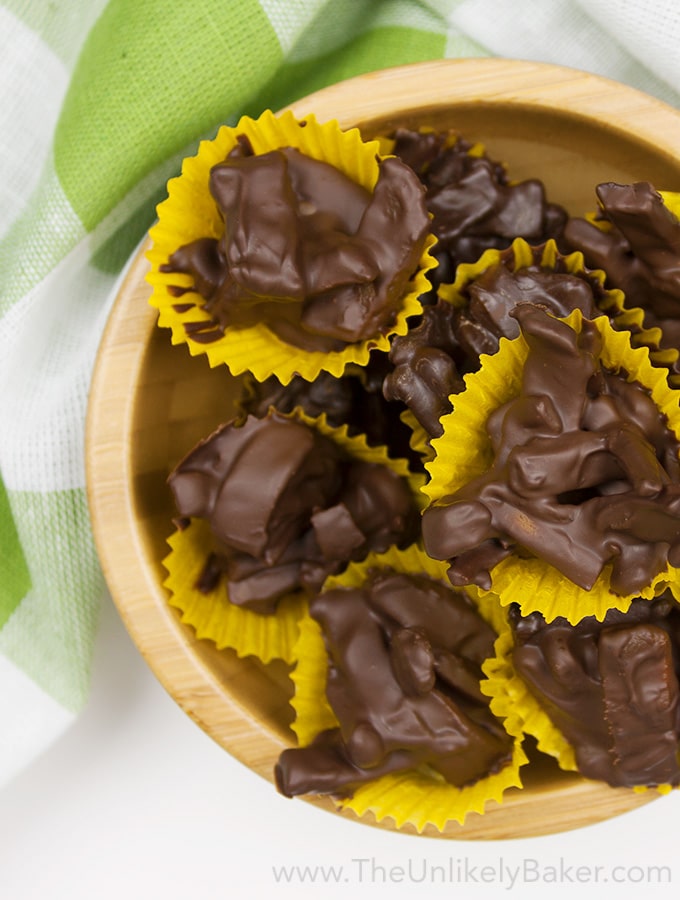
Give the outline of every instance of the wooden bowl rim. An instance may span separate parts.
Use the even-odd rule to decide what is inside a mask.
[[[146,351],[155,328],[156,312],[146,303],[150,290],[143,279],[148,266],[144,255],[149,246],[147,240],[136,253],[122,281],[103,335],[92,379],[86,426],[86,466],[87,492],[95,542],[109,590],[130,635],[159,681],[192,719],[232,755],[271,782],[273,761],[287,744],[220,683],[208,665],[192,649],[192,645],[148,562],[136,528],[134,504],[128,487],[132,482],[131,450],[137,386]],[[378,118],[407,116],[409,112],[463,103],[552,111],[556,108],[609,129],[632,133],[660,153],[675,159],[680,155],[680,112],[635,89],[589,73],[548,64],[502,59],[467,59],[424,62],[372,72],[332,85],[296,102],[289,107],[299,117],[313,113],[321,120],[334,117],[345,129]],[[649,801],[656,793],[637,794],[593,783],[574,776],[565,787],[540,793],[540,812],[525,790],[511,793],[501,806],[495,805],[482,817],[476,816],[463,826],[447,826],[442,836],[469,839],[494,839],[554,833],[608,818]],[[571,795],[564,815],[555,821],[567,788]],[[322,798],[308,801],[335,812],[331,802]],[[373,824],[367,817],[357,821]],[[432,829],[424,834],[439,836]]]

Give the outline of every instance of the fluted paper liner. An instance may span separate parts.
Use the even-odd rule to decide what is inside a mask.
[[[261,382],[273,374],[286,385],[296,373],[311,381],[324,369],[339,378],[348,363],[366,365],[371,349],[389,350],[390,336],[407,332],[407,318],[422,311],[419,296],[430,288],[426,272],[437,264],[430,251],[436,240],[432,234],[427,237],[418,268],[409,282],[394,322],[385,332],[336,352],[304,351],[280,339],[262,323],[247,327],[230,327],[216,340],[206,343],[192,340],[184,328],[187,323],[213,321],[211,315],[203,309],[204,300],[197,292],[191,291],[178,298],[168,290],[172,285],[190,289],[192,281],[191,275],[162,272],[160,268],[179,247],[203,237],[219,238],[225,230],[217,206],[209,191],[208,183],[210,168],[225,160],[240,135],[246,135],[257,155],[286,146],[296,148],[312,158],[330,163],[365,189],[372,191],[378,178],[380,144],[376,141],[364,142],[357,128],[342,132],[336,121],[320,124],[312,114],[298,121],[290,111],[277,116],[266,110],[258,119],[243,117],[235,127],[223,126],[213,140],[201,142],[197,154],[184,160],[181,175],[168,181],[168,198],[157,207],[158,221],[148,232],[154,244],[147,254],[151,267],[146,280],[154,287],[150,303],[159,310],[158,326],[171,328],[173,344],[186,344],[192,355],[205,354],[211,366],[226,364],[234,375],[249,371]]]
[[[620,317],[614,320],[614,325],[617,330],[629,330],[633,346],[647,346],[650,351],[650,358],[653,364],[670,369],[680,356],[680,348],[669,347],[661,348],[662,330],[658,327],[645,327],[644,322],[644,310],[634,307],[629,309],[625,307],[626,301],[624,296],[624,309]],[[664,191],[658,191],[665,205],[676,218],[680,219],[680,193]],[[603,232],[610,232],[612,228],[612,223],[598,212],[590,211],[583,216],[589,223]],[[668,376],[670,384],[674,387],[680,386],[680,376],[671,372]]]
[[[278,658],[289,664],[294,661],[293,650],[298,638],[298,623],[306,608],[306,601],[301,591],[290,595],[278,602],[275,615],[263,615],[230,603],[225,587],[220,583],[217,588],[209,592],[203,592],[196,587],[213,541],[208,522],[193,518],[187,528],[175,531],[167,540],[172,552],[162,561],[169,574],[164,583],[170,594],[169,603],[180,611],[182,622],[193,627],[198,639],[207,639],[215,643],[217,649],[233,648],[239,657],[255,656],[265,663]]]
[[[409,445],[412,451],[418,454],[424,462],[433,458],[434,455],[429,442],[429,435],[413,414],[409,408],[400,413],[400,419],[410,430],[409,441]]]
[[[665,191],[659,191],[664,203],[666,206],[676,218],[680,220],[680,193]]]
[[[524,363],[528,353],[526,341],[521,336],[513,340],[501,339],[499,350],[494,356],[481,356],[481,370],[465,377],[466,390],[455,396],[455,410],[441,419],[445,433],[432,441],[436,459],[425,464],[431,479],[423,489],[431,503],[453,494],[470,481],[488,470],[495,458],[486,430],[486,422],[491,412],[519,394]],[[606,566],[590,591],[578,587],[547,562],[534,557],[522,558],[515,553],[500,562],[491,571],[491,592],[499,597],[503,605],[518,603],[523,616],[540,611],[548,622],[561,615],[573,624],[591,614],[601,621],[610,607],[626,612],[634,596],[650,599],[661,593],[668,584],[677,586],[680,572],[669,564],[641,591],[628,595],[615,594],[610,587],[611,566]],[[632,348],[627,333],[614,331],[605,316],[593,320],[604,340],[600,360],[607,369],[625,372],[629,381],[637,381],[648,389],[657,407],[666,418],[669,429],[680,439],[680,410],[677,392],[668,387],[665,371],[651,365],[647,348]],[[563,320],[579,333],[584,319],[579,309]]]
[[[176,530],[168,540],[171,551],[162,562],[169,574],[163,585],[170,591],[169,603],[181,612],[182,621],[195,629],[197,638],[212,640],[219,649],[232,648],[242,657],[252,655],[264,662],[280,659],[287,663],[294,663],[299,622],[307,607],[306,595],[301,591],[293,592],[277,602],[276,611],[271,614],[261,614],[230,602],[223,579],[213,591],[203,592],[196,587],[208,557],[216,544],[206,520],[192,519],[188,528]],[[303,422],[331,439],[350,455],[365,462],[386,466],[409,483],[416,505],[423,507],[425,500],[421,489],[425,476],[411,473],[406,460],[390,458],[384,446],[369,446],[364,435],[349,436],[347,426],[330,427],[324,415],[313,419],[297,408],[290,413],[276,415]]]
[[[440,285],[439,296],[456,306],[464,306],[467,302],[464,292],[468,285],[490,268],[502,262],[512,272],[534,265],[579,276],[591,283],[596,292],[600,287],[602,296],[596,298],[599,311],[610,318],[613,329],[627,333],[633,347],[645,347],[649,349],[651,361],[657,365],[667,367],[675,360],[677,352],[660,348],[661,331],[658,327],[651,328],[644,326],[644,311],[638,307],[627,307],[624,293],[618,289],[605,289],[606,273],[599,269],[590,270],[585,266],[583,255],[579,250],[564,256],[560,253],[554,240],[550,239],[544,245],[532,246],[524,238],[517,238],[507,250],[488,249],[475,263],[459,265],[456,271],[456,279],[453,283]],[[609,223],[593,218],[589,221],[600,227],[609,227]]]
[[[554,724],[515,668],[512,656],[515,641],[509,629],[501,633],[495,643],[495,657],[486,661],[482,668],[486,678],[480,685],[482,692],[490,698],[490,710],[499,718],[503,719],[510,733],[522,732],[535,738],[540,751],[554,758],[561,769],[568,771],[578,771],[574,748]],[[638,793],[653,789],[662,794],[668,793],[675,788],[670,785],[659,785],[652,788],[645,786],[636,786],[631,789]]]
[[[462,788],[455,787],[427,767],[385,775],[359,787],[351,798],[335,801],[340,808],[350,809],[360,816],[370,811],[378,821],[391,817],[397,828],[409,823],[421,832],[429,823],[441,831],[449,820],[463,823],[470,812],[483,813],[487,803],[492,800],[501,803],[506,790],[511,787],[521,787],[520,767],[528,762],[522,746],[522,732],[508,730],[515,739],[511,760],[498,772]],[[337,720],[326,698],[327,654],[320,626],[307,613],[301,623],[299,640],[295,652],[298,662],[292,674],[296,692],[291,702],[296,712],[296,719],[292,726],[301,746],[307,746],[321,731],[337,726]],[[365,581],[371,568],[389,568],[397,572],[422,574],[449,585],[445,565],[428,557],[417,545],[402,551],[393,549],[383,554],[373,554],[361,563],[352,563],[343,574],[327,579],[323,589],[360,587]],[[477,598],[473,591],[472,600],[480,599],[479,612],[493,627],[500,627],[505,618],[499,614],[500,607],[494,597]]]
[[[554,240],[550,239],[544,244],[533,246],[522,238],[516,238],[509,249],[503,250],[487,249],[476,262],[459,264],[454,282],[440,285],[438,292],[440,297],[458,307],[467,306],[466,289],[487,270],[501,263],[513,273],[534,265],[550,270],[578,276],[592,285],[598,308],[602,315],[609,317],[615,330],[625,331],[630,334],[632,346],[648,347],[653,360],[662,364],[668,353],[658,348],[661,332],[658,328],[647,328],[643,326],[644,312],[639,308],[626,306],[625,296],[620,289],[605,289],[606,273],[598,269],[592,270],[585,267],[583,255],[579,250],[566,255],[560,253]],[[601,296],[596,296],[599,288]]]
[[[492,713],[504,721],[507,729],[513,733],[523,733],[535,737],[539,750],[555,758],[562,769],[572,771],[577,769],[573,748],[551,721],[547,714],[517,672],[512,661],[513,636],[507,628],[497,639],[495,645],[495,657],[485,662],[482,668],[487,680],[481,682],[480,689],[489,699]]]

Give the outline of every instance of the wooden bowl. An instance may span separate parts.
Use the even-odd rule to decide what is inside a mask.
[[[108,585],[129,632],[155,674],[181,707],[225,749],[269,781],[280,750],[292,744],[289,673],[283,664],[264,665],[198,640],[167,603],[162,564],[174,509],[165,479],[173,466],[195,444],[229,416],[237,383],[224,368],[211,371],[204,357],[191,358],[185,347],[171,347],[168,332],[155,327],[156,313],[147,303],[150,290],[143,278],[148,267],[141,249],[124,280],[101,344],[92,387],[87,428],[88,487],[94,533]],[[581,215],[595,206],[594,187],[598,182],[648,180],[661,189],[680,191],[680,113],[640,92],[589,74],[541,64],[494,59],[428,62],[369,74],[332,86],[292,105],[293,112],[302,117],[312,111],[321,120],[337,118],[342,128],[358,125],[367,138],[401,125],[453,127],[471,139],[483,142],[492,158],[507,162],[512,179],[539,177],[545,182],[550,199]],[[503,805],[492,805],[484,816],[472,815],[463,827],[453,824],[445,829],[445,837],[493,839],[553,833],[605,819],[649,801],[656,793],[636,794],[559,772],[551,759],[540,758],[528,770],[525,789],[509,791]],[[309,801],[334,811],[329,800]]]

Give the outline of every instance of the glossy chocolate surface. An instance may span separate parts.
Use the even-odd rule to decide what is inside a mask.
[[[421,456],[410,448],[411,429],[399,418],[406,406],[398,402],[389,402],[383,395],[383,380],[392,369],[388,354],[373,350],[366,367],[348,365],[341,377],[337,378],[322,370],[312,383],[296,375],[285,387],[274,375],[261,383],[252,379],[248,384],[241,404],[245,411],[259,417],[265,416],[270,405],[280,412],[288,413],[298,406],[309,416],[317,417],[325,413],[330,426],[347,425],[349,435],[364,434],[370,446],[382,445],[387,447],[391,457],[408,459],[412,471],[424,472]]]
[[[170,475],[169,481],[180,516],[206,518],[215,537],[215,546],[207,562],[201,586],[211,590],[224,573],[230,601],[269,613],[283,594],[299,589],[317,591],[326,575],[339,571],[351,560],[361,560],[369,551],[382,552],[392,545],[407,546],[418,536],[419,515],[408,483],[388,467],[353,458],[328,437],[306,424],[272,413],[262,419],[248,417],[244,424],[228,423],[192,450]]]
[[[263,322],[283,340],[302,349],[330,351],[377,336],[391,327],[409,279],[417,268],[429,227],[423,188],[412,172],[397,158],[382,160],[373,194],[361,187],[328,163],[318,161],[289,147],[254,156],[242,142],[236,152],[210,170],[210,189],[226,226],[221,239],[202,238],[176,250],[162,271],[189,273],[214,322],[191,331],[193,339],[214,340],[229,326],[241,327]],[[174,289],[179,297],[186,290]]]
[[[604,183],[597,186],[596,192],[601,205],[602,218],[611,226],[604,230],[581,218],[570,219],[565,231],[565,238],[572,247],[581,251],[587,264],[592,268],[600,268],[606,272],[609,284],[624,291],[628,307],[641,307],[645,312],[645,326],[662,328],[662,347],[680,348],[680,222],[664,203],[662,197],[648,181],[625,185]],[[679,371],[677,364],[672,371]]]
[[[539,244],[551,238],[559,239],[568,215],[562,207],[547,202],[543,185],[537,178],[511,184],[504,166],[475,150],[471,153],[472,145],[454,132],[418,132],[400,129],[394,133],[395,144],[393,152],[414,170],[425,186],[427,208],[433,215],[433,230],[439,240],[434,252],[440,262],[432,277],[435,285],[453,280],[456,266],[461,262],[474,262],[489,248],[504,249],[517,237],[523,237],[532,243]]]
[[[501,337],[512,339],[519,335],[519,326],[512,312],[521,303],[534,305],[559,317],[565,317],[578,307],[588,319],[596,316],[605,293],[600,284],[586,273],[573,274],[568,271],[563,257],[557,256],[552,269],[539,265],[543,248],[534,249],[535,264],[514,271],[514,252],[504,251],[498,263],[491,266],[462,290],[464,305],[454,306],[442,300],[433,306],[426,306],[419,322],[408,333],[393,340],[390,357],[396,368],[385,377],[384,392],[387,398],[405,403],[431,438],[442,434],[441,417],[453,409],[449,397],[465,388],[461,375],[480,369],[480,355],[496,353]]]
[[[489,469],[456,492],[430,506],[423,517],[423,534],[426,550],[433,558],[450,560],[451,583],[490,586],[490,568],[510,554],[537,556],[552,565],[574,583],[589,590],[607,565],[611,565],[611,589],[618,594],[635,594],[670,563],[675,566],[680,560],[680,484],[677,441],[645,389],[603,369],[598,360],[601,339],[595,325],[585,320],[580,334],[536,307],[521,305],[514,311],[529,347],[519,395],[491,413],[486,425],[495,457]]]
[[[327,698],[338,720],[339,727],[323,733],[308,747],[283,751],[276,769],[278,789],[288,796],[310,793],[348,794],[359,785],[384,773],[428,765],[453,784],[463,786],[499,769],[510,757],[512,741],[488,709],[488,701],[479,690],[482,662],[492,654],[495,635],[465,596],[429,578],[377,570],[362,588],[330,590],[313,599],[309,611],[321,626],[328,654]]]
[[[390,359],[394,367],[385,377],[383,383],[383,393],[387,400],[402,403],[409,409],[430,437],[439,436],[442,430],[439,418],[451,411],[450,395],[463,391],[464,383],[455,358],[459,356],[460,346],[456,333],[456,310],[448,303],[440,299],[436,304],[425,307],[418,323],[409,329],[406,335],[397,336],[393,341],[390,352]]]
[[[680,687],[680,607],[669,593],[654,601],[635,599],[627,613],[610,610],[601,623],[591,616],[572,626],[561,617],[548,624],[538,612],[523,618],[517,608],[511,608],[510,618],[515,644],[513,655],[514,665],[552,721],[574,749],[578,769],[584,776],[605,781],[613,786],[680,784]]]

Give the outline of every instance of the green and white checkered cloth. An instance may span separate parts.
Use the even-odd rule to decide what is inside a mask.
[[[267,0],[0,0],[0,161],[0,781],[5,780],[62,732],[86,702],[98,610],[105,588],[92,541],[84,487],[84,422],[90,377],[117,276],[151,222],[167,181],[202,137],[212,136],[219,124],[282,105],[323,86],[358,73],[425,59],[496,54],[565,64],[609,75],[679,105],[680,65],[680,14],[674,0],[646,3],[635,0]]]

